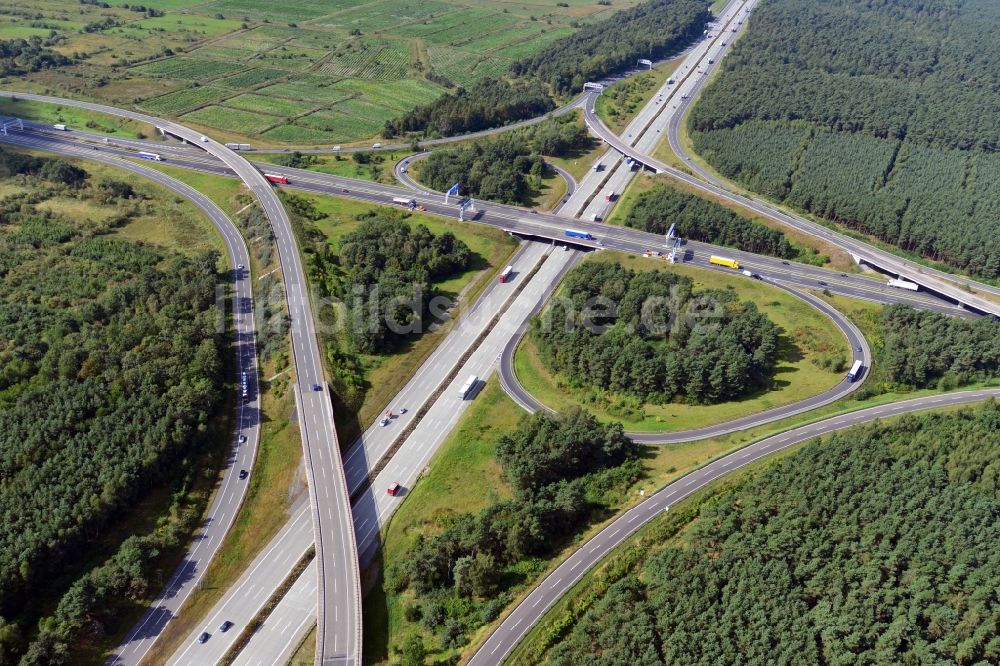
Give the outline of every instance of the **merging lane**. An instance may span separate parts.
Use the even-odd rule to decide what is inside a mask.
[[[649,498],[628,510],[580,547],[537,585],[503,620],[468,662],[468,666],[493,666],[503,662],[519,641],[566,592],[602,559],[643,526],[672,506],[725,475],[787,448],[819,436],[866,422],[921,410],[973,403],[992,397],[1000,397],[1000,389],[995,388],[929,396],[865,409],[834,417],[768,437],[722,457],[668,484]]]

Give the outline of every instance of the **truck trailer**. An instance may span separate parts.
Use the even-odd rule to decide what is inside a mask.
[[[904,289],[912,291],[919,291],[919,286],[915,283],[902,279],[894,278],[896,279],[891,279],[887,282],[887,286],[891,287]]]

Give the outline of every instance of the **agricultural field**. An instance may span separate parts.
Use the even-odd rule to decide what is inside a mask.
[[[385,122],[444,94],[450,85],[468,86],[485,77],[503,76],[514,61],[538,53],[554,40],[573,34],[577,27],[633,5],[640,0],[615,0],[612,6],[593,0],[538,0],[528,5],[500,5],[484,0],[288,0],[279,4],[262,0],[151,0],[142,4],[68,3],[63,0],[26,0],[0,18],[0,39],[43,37],[47,46],[76,61],[72,64],[0,81],[4,87],[83,97],[193,122],[206,133],[217,131],[219,138],[252,140],[256,145],[311,145],[365,143],[380,133]]]

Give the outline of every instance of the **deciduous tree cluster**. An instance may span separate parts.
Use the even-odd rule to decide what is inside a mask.
[[[576,121],[574,116],[564,116],[547,120],[536,125],[504,135],[495,139],[476,142],[466,147],[433,151],[421,167],[421,180],[435,189],[446,191],[457,182],[461,184],[461,193],[480,198],[514,204],[528,202],[541,183],[541,179],[548,169],[542,155],[558,157],[589,149],[593,141],[585,128]]]
[[[494,604],[518,576],[513,573],[524,561],[554,553],[565,538],[577,532],[611,489],[624,487],[635,481],[641,469],[637,448],[624,434],[620,424],[599,424],[593,416],[575,407],[554,416],[541,412],[525,417],[514,431],[499,440],[496,455],[515,493],[511,499],[496,502],[476,514],[463,513],[451,519],[440,534],[418,538],[405,559],[391,565],[387,575],[388,584],[398,590],[412,588],[423,602],[414,612],[428,628],[440,631],[442,643],[447,647],[464,642],[464,633],[492,619],[503,606]]]
[[[471,259],[471,252],[467,245],[448,232],[435,236],[423,224],[412,228],[398,217],[373,215],[356,230],[343,237],[339,253],[340,266],[346,271],[343,296],[348,303],[353,318],[352,339],[357,350],[363,353],[379,353],[391,350],[404,337],[392,329],[407,330],[414,324],[414,318],[427,314],[428,301],[436,294],[433,283],[466,269]]]

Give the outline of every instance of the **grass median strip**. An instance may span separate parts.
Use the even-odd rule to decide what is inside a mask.
[[[366,480],[352,493],[351,500],[353,501],[369,488],[371,484],[377,476],[388,463],[417,426],[448,385],[453,381],[467,361],[486,338],[509,308],[531,280],[540,269],[547,255],[543,255],[528,273],[502,307],[459,360],[422,407],[418,410],[413,419],[397,438],[386,452],[372,468]]]

